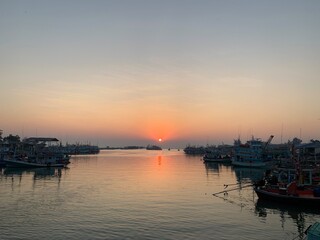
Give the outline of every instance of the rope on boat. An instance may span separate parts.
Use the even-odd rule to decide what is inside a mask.
[[[217,195],[212,195],[223,200],[231,204],[237,205],[238,206],[242,208],[243,207],[247,206],[247,204],[245,203],[241,203],[243,202],[238,203],[232,200],[224,198],[226,197],[224,195],[224,197]]]
[[[221,191],[216,193],[211,194],[214,195],[216,195],[222,193],[226,193],[232,191],[238,190],[243,188],[250,187],[254,186],[254,184],[250,184],[250,185],[241,186],[237,188],[226,190]]]
[[[247,184],[252,183],[250,181],[246,181],[246,182],[235,183],[227,184],[222,185],[226,188],[230,186],[240,185],[241,187],[241,184]]]

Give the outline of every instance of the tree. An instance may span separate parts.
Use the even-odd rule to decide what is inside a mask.
[[[11,144],[19,143],[20,141],[20,136],[18,135],[14,136],[11,134],[8,136],[3,138],[3,141],[7,142]]]
[[[295,137],[292,142],[294,146],[296,146],[302,143],[302,140],[298,138]]]

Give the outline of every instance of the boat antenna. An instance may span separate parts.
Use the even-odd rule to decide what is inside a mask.
[[[301,135],[302,129],[300,127],[300,141],[301,139]]]
[[[282,122],[281,129],[281,143],[282,145],[283,132],[283,124]]]

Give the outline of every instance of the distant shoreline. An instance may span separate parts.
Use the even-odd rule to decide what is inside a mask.
[[[116,150],[123,149],[127,150],[140,149],[144,149],[147,147],[141,146],[133,146],[117,147],[110,147],[106,146],[108,147],[101,147],[98,149],[103,150]]]

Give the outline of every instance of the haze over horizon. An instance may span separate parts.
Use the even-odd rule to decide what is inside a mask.
[[[255,1],[251,0],[233,1],[181,1],[111,0],[107,1],[93,0],[45,1],[35,0],[19,1],[15,0],[7,1],[1,0],[0,5],[0,82],[0,129],[4,130],[4,135],[17,134],[22,137],[41,136],[56,137],[64,142],[88,142],[102,146],[121,146],[155,144],[161,137],[163,146],[180,148],[186,145],[232,143],[239,135],[243,142],[254,136],[266,141],[270,135],[274,135],[273,143],[287,142],[297,136],[306,142],[312,139],[320,139],[320,79],[320,1],[274,1]]]

